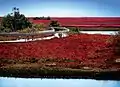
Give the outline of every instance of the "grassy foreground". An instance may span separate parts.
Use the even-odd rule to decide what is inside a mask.
[[[107,35],[99,35],[79,34],[76,34],[72,35],[68,36],[70,37],[63,38],[57,39],[59,38],[55,38],[51,40],[40,41],[21,43],[1,43],[0,46],[0,76],[15,77],[30,77],[53,78],[89,78],[93,79],[110,80],[120,80],[120,74],[119,76],[120,70],[120,56],[116,55],[115,48],[116,50],[114,43],[113,36]]]

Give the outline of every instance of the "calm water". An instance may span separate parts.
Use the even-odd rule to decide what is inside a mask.
[[[81,79],[37,79],[39,78],[33,79],[17,78],[6,78],[0,77],[0,87],[120,87],[120,81],[109,81],[97,80]]]
[[[110,35],[114,35],[119,31],[79,31],[82,33],[95,34],[105,34]]]

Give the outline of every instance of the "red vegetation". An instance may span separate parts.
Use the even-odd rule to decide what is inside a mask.
[[[88,28],[92,27],[96,28],[97,27],[120,27],[120,17],[77,17],[75,18],[73,17],[74,18],[70,17],[66,18],[68,17],[63,18],[65,17],[58,18],[52,17],[54,18],[51,18],[51,20],[34,20],[33,18],[29,18],[30,21],[37,24],[38,23],[45,23],[43,24],[48,25],[50,22],[52,20],[56,20],[61,23],[62,26],[69,27],[90,27]]]
[[[76,63],[78,64],[78,62],[82,65],[80,66],[85,66],[101,68],[109,67],[107,66],[113,67],[115,67],[111,65],[113,64],[109,64],[105,63],[108,62],[112,60],[114,60],[115,57],[114,57],[112,41],[109,40],[111,40],[111,36],[107,35],[98,35],[81,34],[77,34],[73,35],[68,36],[70,37],[62,38],[59,39],[57,38],[51,40],[37,41],[33,42],[21,43],[1,43],[0,46],[0,58],[51,58],[55,59],[60,60],[64,58],[72,59],[73,60],[77,61]],[[71,66],[76,64],[73,62],[69,63]],[[63,64],[64,66],[64,63]]]

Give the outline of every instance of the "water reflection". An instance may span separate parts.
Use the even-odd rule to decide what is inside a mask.
[[[81,33],[94,34],[101,34],[110,35],[114,35],[119,31],[80,31]]]
[[[39,79],[37,78],[33,79],[17,78],[6,78],[0,77],[0,87],[120,87],[120,81],[106,81],[100,80],[102,81],[83,79]]]

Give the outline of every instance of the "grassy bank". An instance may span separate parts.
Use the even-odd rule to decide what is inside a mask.
[[[119,75],[120,71],[105,69],[107,70],[98,70],[90,69],[92,70],[78,69],[65,68],[61,67],[41,67],[40,65],[36,64],[16,64],[8,66],[4,67],[1,67],[0,70],[0,76],[3,77],[14,77],[29,78],[66,78],[70,79],[71,78],[76,79],[80,78],[79,79],[81,78],[86,79],[90,79],[105,80],[120,80],[120,76]]]
[[[119,75],[120,71],[119,69],[111,68],[109,67],[104,69],[95,67],[85,66],[83,65],[78,61],[67,59],[58,60],[56,59],[42,59],[44,58],[39,59],[31,58],[26,59],[28,58],[20,59],[4,59],[4,58],[0,60],[0,76],[3,77],[12,77],[29,78],[62,78],[71,79],[69,78],[76,79],[81,79],[81,78],[85,79],[89,79],[106,80],[120,80],[120,76]],[[63,64],[65,63],[66,65]],[[74,63],[73,65],[71,64]]]

